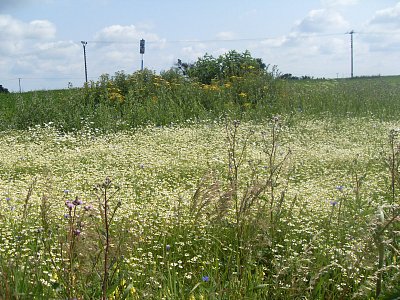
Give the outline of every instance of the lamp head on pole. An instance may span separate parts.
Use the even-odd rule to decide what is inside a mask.
[[[85,46],[87,45],[87,42],[85,41],[81,41],[82,45]]]

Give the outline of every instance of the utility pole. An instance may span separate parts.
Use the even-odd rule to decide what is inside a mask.
[[[353,74],[354,76],[353,71],[353,38],[354,30],[351,31],[347,34],[350,34],[351,38],[351,78],[353,78]]]
[[[82,45],[83,45],[84,55],[84,59],[85,73],[85,77],[86,83],[88,83],[87,70],[86,54],[86,48],[87,42],[85,41],[81,41]]]
[[[22,92],[21,87],[21,79],[23,78],[18,78],[19,82],[19,93],[21,93]]]

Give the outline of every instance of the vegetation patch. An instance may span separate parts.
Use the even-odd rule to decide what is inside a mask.
[[[400,296],[399,244],[400,240],[400,127],[397,77],[360,78],[348,80],[301,80],[279,76],[247,53],[232,52],[217,58],[206,56],[193,65],[180,62],[176,68],[159,75],[147,70],[129,75],[120,72],[111,77],[106,75],[82,88],[59,91],[42,91],[19,94],[0,94],[0,150],[2,154],[0,167],[0,299],[395,299]],[[210,67],[214,72],[199,72]]]

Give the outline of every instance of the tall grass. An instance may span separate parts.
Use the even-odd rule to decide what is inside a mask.
[[[233,118],[245,120],[262,120],[276,114],[283,114],[295,116],[323,117],[328,115],[332,117],[374,117],[386,120],[396,118],[400,110],[398,77],[386,77],[328,80],[283,80],[271,75],[250,73],[241,77],[232,77],[206,85],[191,81],[177,74],[165,73],[161,76],[147,70],[128,75],[118,71],[114,76],[104,75],[96,82],[92,82],[83,88],[53,91],[41,91],[18,94],[0,94],[1,111],[0,116],[1,124],[0,129],[22,129],[51,122],[59,128],[65,131],[77,130],[87,126],[100,129],[113,131],[131,128],[146,124],[162,125],[196,120],[217,119],[228,115]]]
[[[400,77],[367,77],[363,78],[328,80],[315,80],[293,81],[285,87],[287,87],[286,93],[281,99],[281,104],[280,111],[287,113],[300,112],[306,115],[315,117],[327,115],[340,118],[345,117],[373,117],[386,120],[391,119],[396,119],[398,115],[400,107],[399,94],[400,90],[399,83]]]

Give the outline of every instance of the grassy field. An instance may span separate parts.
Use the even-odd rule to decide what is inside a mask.
[[[0,95],[2,130],[0,134],[0,149],[2,156],[0,167],[0,299],[360,299],[394,299],[400,296],[399,238],[400,144],[399,95],[400,77],[386,77],[339,80],[286,81],[252,78],[233,78],[231,82],[206,86],[164,79],[160,76],[139,74],[123,81],[100,81],[84,89]],[[125,91],[122,83],[129,82]]]

